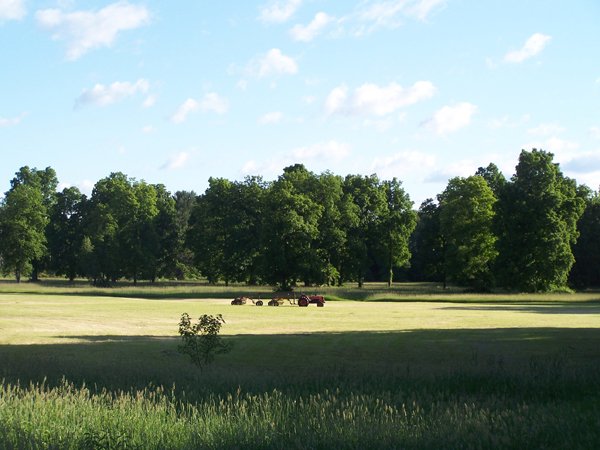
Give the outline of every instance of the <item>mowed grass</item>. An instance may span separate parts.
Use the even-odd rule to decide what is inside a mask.
[[[0,294],[0,428],[0,448],[411,448],[594,448],[600,445],[600,307],[593,295],[523,298],[516,296],[441,299],[429,292],[425,302],[385,302],[331,301],[323,308],[286,305],[278,307],[232,306],[226,299],[182,298],[166,299],[151,295],[150,299],[51,294],[44,290],[33,294]],[[221,334],[235,344],[232,353],[220,356],[212,366],[200,371],[178,353],[177,322],[184,311],[193,316],[222,313],[226,321]]]

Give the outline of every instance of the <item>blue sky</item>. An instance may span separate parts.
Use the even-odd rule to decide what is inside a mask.
[[[382,179],[399,178],[416,205],[443,190],[449,177],[468,175],[492,161],[508,176],[512,175],[521,149],[541,148],[553,152],[564,173],[595,189],[600,185],[600,4],[598,0],[486,0],[322,0],[152,1],[0,0],[0,189],[6,191],[13,174],[23,165],[40,168],[53,166],[63,186],[74,185],[89,195],[95,182],[116,170],[151,183],[164,183],[170,191],[183,190],[204,191],[210,176],[239,180],[255,173],[274,180],[285,166],[299,162],[318,173],[328,170],[340,175],[377,173]]]

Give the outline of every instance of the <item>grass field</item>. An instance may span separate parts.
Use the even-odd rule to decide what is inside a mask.
[[[0,448],[530,448],[596,448],[600,446],[600,304],[597,293],[525,296],[498,294],[486,296],[449,291],[436,293],[437,286],[425,285],[400,286],[390,290],[382,286],[331,291],[336,298],[359,298],[372,301],[329,301],[325,308],[286,306],[277,307],[231,306],[225,295],[241,291],[242,287],[169,286],[110,289],[110,297],[86,286],[10,284],[0,285]],[[220,356],[214,364],[200,372],[177,352],[177,322],[184,311],[193,316],[222,313],[226,321],[221,334],[235,344],[232,353]]]

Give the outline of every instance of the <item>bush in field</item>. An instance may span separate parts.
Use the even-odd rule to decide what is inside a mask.
[[[212,362],[217,354],[228,353],[232,347],[231,343],[224,342],[219,335],[221,327],[225,322],[221,314],[214,316],[205,314],[200,316],[196,324],[192,324],[190,317],[187,313],[183,313],[179,323],[179,333],[182,339],[182,343],[178,348],[180,353],[189,355],[193,363],[200,368]]]

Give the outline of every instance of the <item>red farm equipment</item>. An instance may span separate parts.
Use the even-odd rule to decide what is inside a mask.
[[[297,305],[301,307],[306,307],[310,304],[315,304],[319,307],[323,307],[325,304],[325,298],[321,295],[311,295],[301,294],[297,299],[293,293],[285,292],[283,293],[274,293],[266,305],[270,306],[281,306],[287,301],[292,305]],[[255,299],[245,296],[240,296],[235,298],[231,301],[231,305],[244,305],[249,301],[258,306],[263,306],[263,300],[259,299]]]

